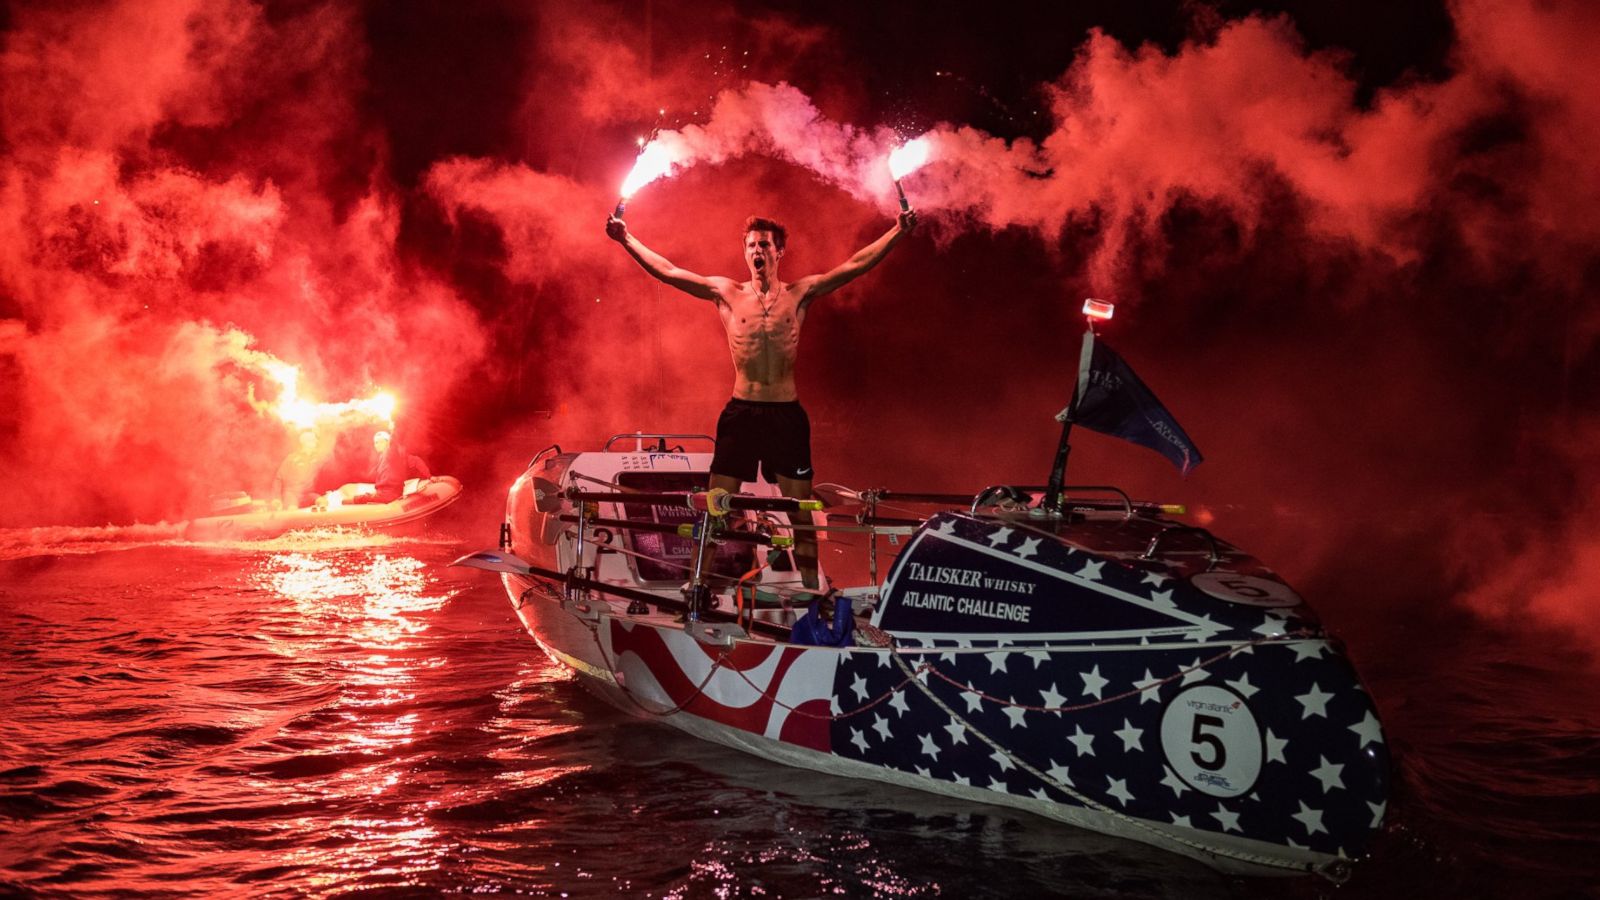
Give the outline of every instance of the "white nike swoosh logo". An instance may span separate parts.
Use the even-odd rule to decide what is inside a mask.
[[[810,473],[812,471],[809,467],[802,469],[798,469],[796,473],[799,477]]]

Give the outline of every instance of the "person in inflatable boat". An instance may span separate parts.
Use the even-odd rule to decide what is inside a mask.
[[[273,481],[273,499],[279,508],[294,509],[313,505],[317,501],[316,482],[324,457],[316,432],[310,428],[299,432],[297,449],[284,458],[275,473]]]
[[[430,478],[431,474],[426,464],[420,457],[407,453],[406,449],[387,431],[378,431],[372,436],[375,455],[372,471],[372,480],[375,490],[371,493],[363,493],[354,498],[352,502],[361,503],[388,503],[401,497],[404,492],[406,481],[410,478]]]

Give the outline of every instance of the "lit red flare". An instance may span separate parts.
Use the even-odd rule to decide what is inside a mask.
[[[929,141],[924,137],[909,141],[892,151],[889,156],[888,164],[898,195],[902,211],[910,211],[909,202],[901,185],[901,179],[926,163],[929,155]]]
[[[892,178],[897,182],[927,163],[931,145],[925,136],[907,142],[890,153],[888,162]]]
[[[616,214],[619,218],[625,210],[626,202],[642,187],[655,180],[670,173],[676,161],[666,147],[657,141],[652,141],[644,145],[633,168],[622,184]]]

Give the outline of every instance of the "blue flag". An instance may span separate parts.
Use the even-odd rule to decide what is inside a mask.
[[[1071,421],[1099,432],[1120,438],[1156,451],[1166,457],[1185,475],[1203,460],[1201,453],[1174,418],[1120,356],[1089,332],[1085,333],[1076,392],[1072,406],[1065,413]]]

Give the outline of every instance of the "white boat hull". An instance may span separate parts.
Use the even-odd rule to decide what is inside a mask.
[[[805,647],[716,623],[684,625],[669,612],[627,613],[628,602],[594,591],[564,597],[552,579],[506,574],[503,582],[526,629],[553,659],[577,672],[585,686],[618,708],[778,763],[1013,808],[1180,853],[1227,872],[1258,875],[1321,873],[1337,878],[1364,849],[1381,824],[1388,788],[1388,755],[1374,710],[1349,665],[1290,589],[1258,563],[1228,548],[1221,562],[1146,564],[1110,544],[1096,548],[1014,524],[945,513],[930,521],[896,559],[873,619],[883,646]],[[565,571],[579,561],[601,581],[640,589],[638,562],[627,565],[533,509],[534,484],[570,483],[572,471],[622,465],[648,471],[653,454],[585,454],[531,470],[513,488],[508,510],[512,552],[548,570]],[[1117,520],[1108,535],[1167,525]],[[691,469],[707,461],[679,454],[672,465]],[[677,591],[656,585],[665,600]]]

